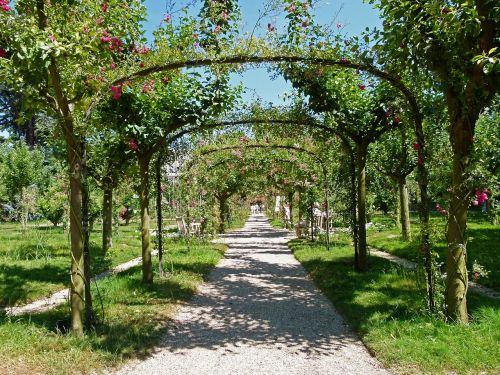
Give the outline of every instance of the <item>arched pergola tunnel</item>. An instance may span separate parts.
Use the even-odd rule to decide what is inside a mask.
[[[421,239],[420,248],[424,258],[427,282],[428,305],[431,310],[435,308],[434,299],[434,284],[432,268],[432,258],[430,244],[430,235],[429,226],[430,208],[428,190],[428,183],[427,154],[426,141],[423,126],[423,115],[415,95],[399,76],[395,75],[369,64],[357,63],[343,59],[335,59],[319,57],[309,57],[289,55],[259,56],[237,55],[221,58],[204,58],[173,62],[162,65],[156,65],[139,71],[115,81],[114,84],[120,84],[145,77],[152,74],[176,69],[220,65],[242,65],[268,63],[276,64],[285,63],[299,63],[348,69],[354,69],[365,72],[380,79],[388,82],[394,87],[401,92],[407,103],[410,110],[416,136],[419,147],[417,151],[419,159],[423,161],[417,165],[417,178],[420,199],[419,206],[419,212],[421,231]],[[348,141],[340,134],[341,141],[345,146],[346,152],[350,149]],[[354,223],[353,227],[356,227],[356,204],[355,202],[352,211]],[[355,247],[358,250],[358,229],[354,229]],[[356,263],[361,256],[356,249]]]
[[[220,160],[213,164],[209,162],[204,159],[200,160],[200,163],[204,163],[208,171],[212,171],[220,168],[224,168],[228,166],[228,164],[234,163],[234,157]],[[273,157],[272,160],[273,163],[286,164],[291,165],[297,168],[297,170],[300,169],[300,164],[298,160],[286,159],[278,157]],[[258,163],[264,161],[270,162],[270,159],[264,156],[260,157],[258,155],[254,155],[250,156],[246,155],[244,157],[245,162],[250,162]],[[192,159],[185,169],[188,170],[192,170],[193,165],[197,162],[199,158]],[[307,169],[305,171],[311,181],[314,175],[311,170]],[[255,166],[251,164],[245,166],[251,169]],[[271,184],[279,189],[279,184]],[[305,189],[305,183],[300,189]],[[199,157],[200,155],[196,155]]]
[[[323,188],[324,192],[324,197],[326,205],[326,245],[329,250],[330,246],[330,232],[329,223],[330,219],[329,206],[329,175],[326,163],[319,155],[312,151],[302,147],[293,145],[269,144],[245,144],[239,145],[224,146],[213,149],[202,150],[197,156],[200,157],[209,155],[215,153],[227,151],[246,149],[254,150],[261,149],[289,150],[301,153],[306,154],[313,159],[320,165],[323,176],[324,184]],[[190,162],[190,166],[197,161],[196,157]],[[188,165],[187,169],[190,169]]]

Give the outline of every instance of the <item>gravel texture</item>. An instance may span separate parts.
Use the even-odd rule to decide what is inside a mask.
[[[289,232],[272,229],[265,217],[261,215],[252,215],[243,230],[234,232],[223,237],[229,247],[225,257],[211,274],[208,282],[201,286],[197,294],[189,304],[182,307],[177,315],[168,326],[161,344],[152,356],[142,361],[135,361],[120,369],[116,374],[195,374],[199,375],[238,374],[387,374],[386,370],[370,354],[341,318],[332,305],[307,276],[305,271],[291,253],[286,244],[291,237]]]

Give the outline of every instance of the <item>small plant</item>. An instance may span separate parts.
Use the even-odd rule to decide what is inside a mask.
[[[28,230],[26,233],[26,238],[30,238],[29,242],[22,243],[15,248],[11,254],[11,258],[15,260],[45,260],[47,263],[52,257],[52,253],[49,245],[48,244],[48,236],[44,233],[37,230]]]
[[[471,277],[473,280],[477,280],[480,278],[487,278],[490,272],[490,271],[487,270],[475,260],[474,261],[472,267],[471,273]]]

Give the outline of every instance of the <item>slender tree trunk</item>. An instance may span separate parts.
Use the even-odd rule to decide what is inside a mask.
[[[23,128],[26,143],[32,150],[36,144],[37,139],[36,138],[36,120],[35,116],[33,116],[23,124],[24,126],[24,130]]]
[[[451,136],[454,154],[453,159],[452,194],[448,224],[447,237],[448,246],[447,253],[447,279],[446,294],[447,318],[463,323],[468,323],[468,317],[466,299],[468,284],[468,278],[466,262],[466,237],[467,209],[469,205],[470,195],[467,178],[472,149],[473,129],[473,123],[465,118],[459,118],[452,126]]]
[[[364,145],[357,145],[356,150],[357,198],[357,211],[358,215],[357,219],[358,223],[358,246],[359,266],[359,270],[363,272],[367,271],[368,267],[366,235],[366,162],[367,150]]]
[[[310,205],[310,225],[311,237],[311,241],[314,241],[314,206],[312,202]]]
[[[398,229],[402,229],[401,212],[401,192],[399,189],[399,184],[397,181],[398,187],[399,199],[394,212],[396,220],[395,221],[395,225]]]
[[[103,189],[103,199],[102,218],[103,222],[102,235],[102,249],[105,255],[109,249],[113,246],[112,238],[113,232],[113,220],[112,216],[113,206],[113,188],[111,184],[104,184]]]
[[[140,191],[139,196],[140,200],[141,220],[142,251],[142,265],[143,273],[142,281],[146,284],[153,284],[152,258],[151,254],[152,250],[152,245],[150,235],[150,224],[149,201],[149,164],[151,157],[150,155],[141,155],[137,158],[139,159],[140,179]]]
[[[352,147],[347,139],[341,137],[342,144],[345,151],[349,158],[349,162],[348,166],[350,181],[351,200],[351,204],[350,208],[351,214],[350,213],[351,218],[350,223],[352,232],[354,252],[355,264],[355,269],[359,271],[360,270],[359,259],[358,225],[357,204],[357,196],[356,173],[356,159]]]
[[[66,136],[67,148],[67,154],[69,163],[70,177],[70,227],[71,249],[71,290],[70,294],[71,316],[71,325],[72,333],[76,335],[83,335],[84,298],[85,294],[84,247],[84,234],[82,226],[82,195],[83,191],[82,180],[82,159],[80,146],[73,137]]]
[[[19,218],[21,223],[22,229],[25,230],[27,229],[27,215],[28,217],[27,210],[27,205],[25,201],[25,187],[21,187],[20,191],[19,200],[19,210],[20,218]]]
[[[430,200],[428,194],[428,179],[427,156],[427,152],[425,134],[423,128],[421,113],[414,109],[414,125],[417,142],[419,146],[418,152],[417,175],[417,180],[419,187],[420,198],[419,207],[420,228],[421,236],[420,251],[424,259],[424,267],[426,275],[427,300],[429,310],[432,311],[435,309],[434,289],[434,278],[432,268],[432,256],[430,238],[430,227],[429,223],[430,211]]]
[[[70,213],[71,261],[71,280],[70,295],[71,317],[71,327],[73,335],[83,335],[84,294],[85,290],[83,245],[84,239],[82,224],[82,156],[80,146],[74,131],[74,119],[72,114],[71,105],[66,97],[62,87],[60,74],[56,62],[55,56],[51,55],[48,70],[51,85],[54,90],[54,94],[57,105],[55,109],[61,117],[61,127],[66,143],[67,158],[69,166],[70,194]],[[45,2],[42,0],[37,0],[36,4],[36,8],[38,19],[38,29],[45,30],[48,24],[48,18],[45,12]]]
[[[298,220],[299,224],[301,222],[303,217],[302,206],[303,205],[299,204],[298,207]],[[298,202],[300,203],[302,201],[302,194],[299,190],[298,197]]]
[[[87,170],[87,153],[85,140],[83,141],[81,146],[82,154],[82,224],[84,240],[84,246],[83,250],[84,256],[84,268],[85,290],[85,325],[88,331],[90,330],[94,323],[92,298],[91,289],[91,261],[89,240],[90,236],[89,221],[90,221],[89,214],[90,209],[89,192]]]
[[[408,191],[405,177],[401,177],[398,182],[398,187],[400,200],[399,209],[402,234],[403,240],[407,241],[411,240],[410,215],[409,214],[409,202]]]
[[[330,228],[329,226],[330,216],[329,209],[330,211],[329,202],[329,194],[328,177],[326,173],[325,174],[325,199],[326,205],[325,203],[326,209],[326,213],[325,217],[326,221],[326,245],[328,251],[330,248]]]
[[[219,203],[219,222],[220,220],[219,227],[219,232],[221,233],[225,233],[226,210],[226,204],[227,198],[223,197],[218,197]]]
[[[288,195],[289,208],[290,216],[290,229],[293,229],[294,225],[293,224],[293,200],[294,194],[293,192]]]
[[[163,264],[163,235],[162,222],[163,218],[162,211],[162,197],[161,174],[161,169],[163,158],[160,154],[156,161],[155,169],[156,175],[155,174],[156,182],[156,199],[157,221],[157,237],[158,247],[159,267],[159,271],[160,277],[164,277]]]

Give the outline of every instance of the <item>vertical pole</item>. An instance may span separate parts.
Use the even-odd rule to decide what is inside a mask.
[[[163,156],[160,152],[156,161],[156,200],[157,222],[157,236],[158,246],[159,268],[159,273],[160,277],[164,277],[163,264],[163,241],[162,222],[163,218],[162,211],[162,200],[161,177],[161,168],[163,160]]]
[[[324,170],[325,186],[325,190],[326,210],[326,242],[327,250],[331,249],[330,248],[330,241],[329,220],[329,191],[328,178],[328,174],[326,170]]]
[[[81,144],[82,160],[82,168],[81,172],[82,182],[82,217],[83,243],[84,269],[84,280],[85,288],[84,292],[85,296],[85,326],[88,331],[93,326],[93,310],[91,290],[91,278],[89,238],[89,192],[87,170],[87,153],[85,140],[83,140]]]

